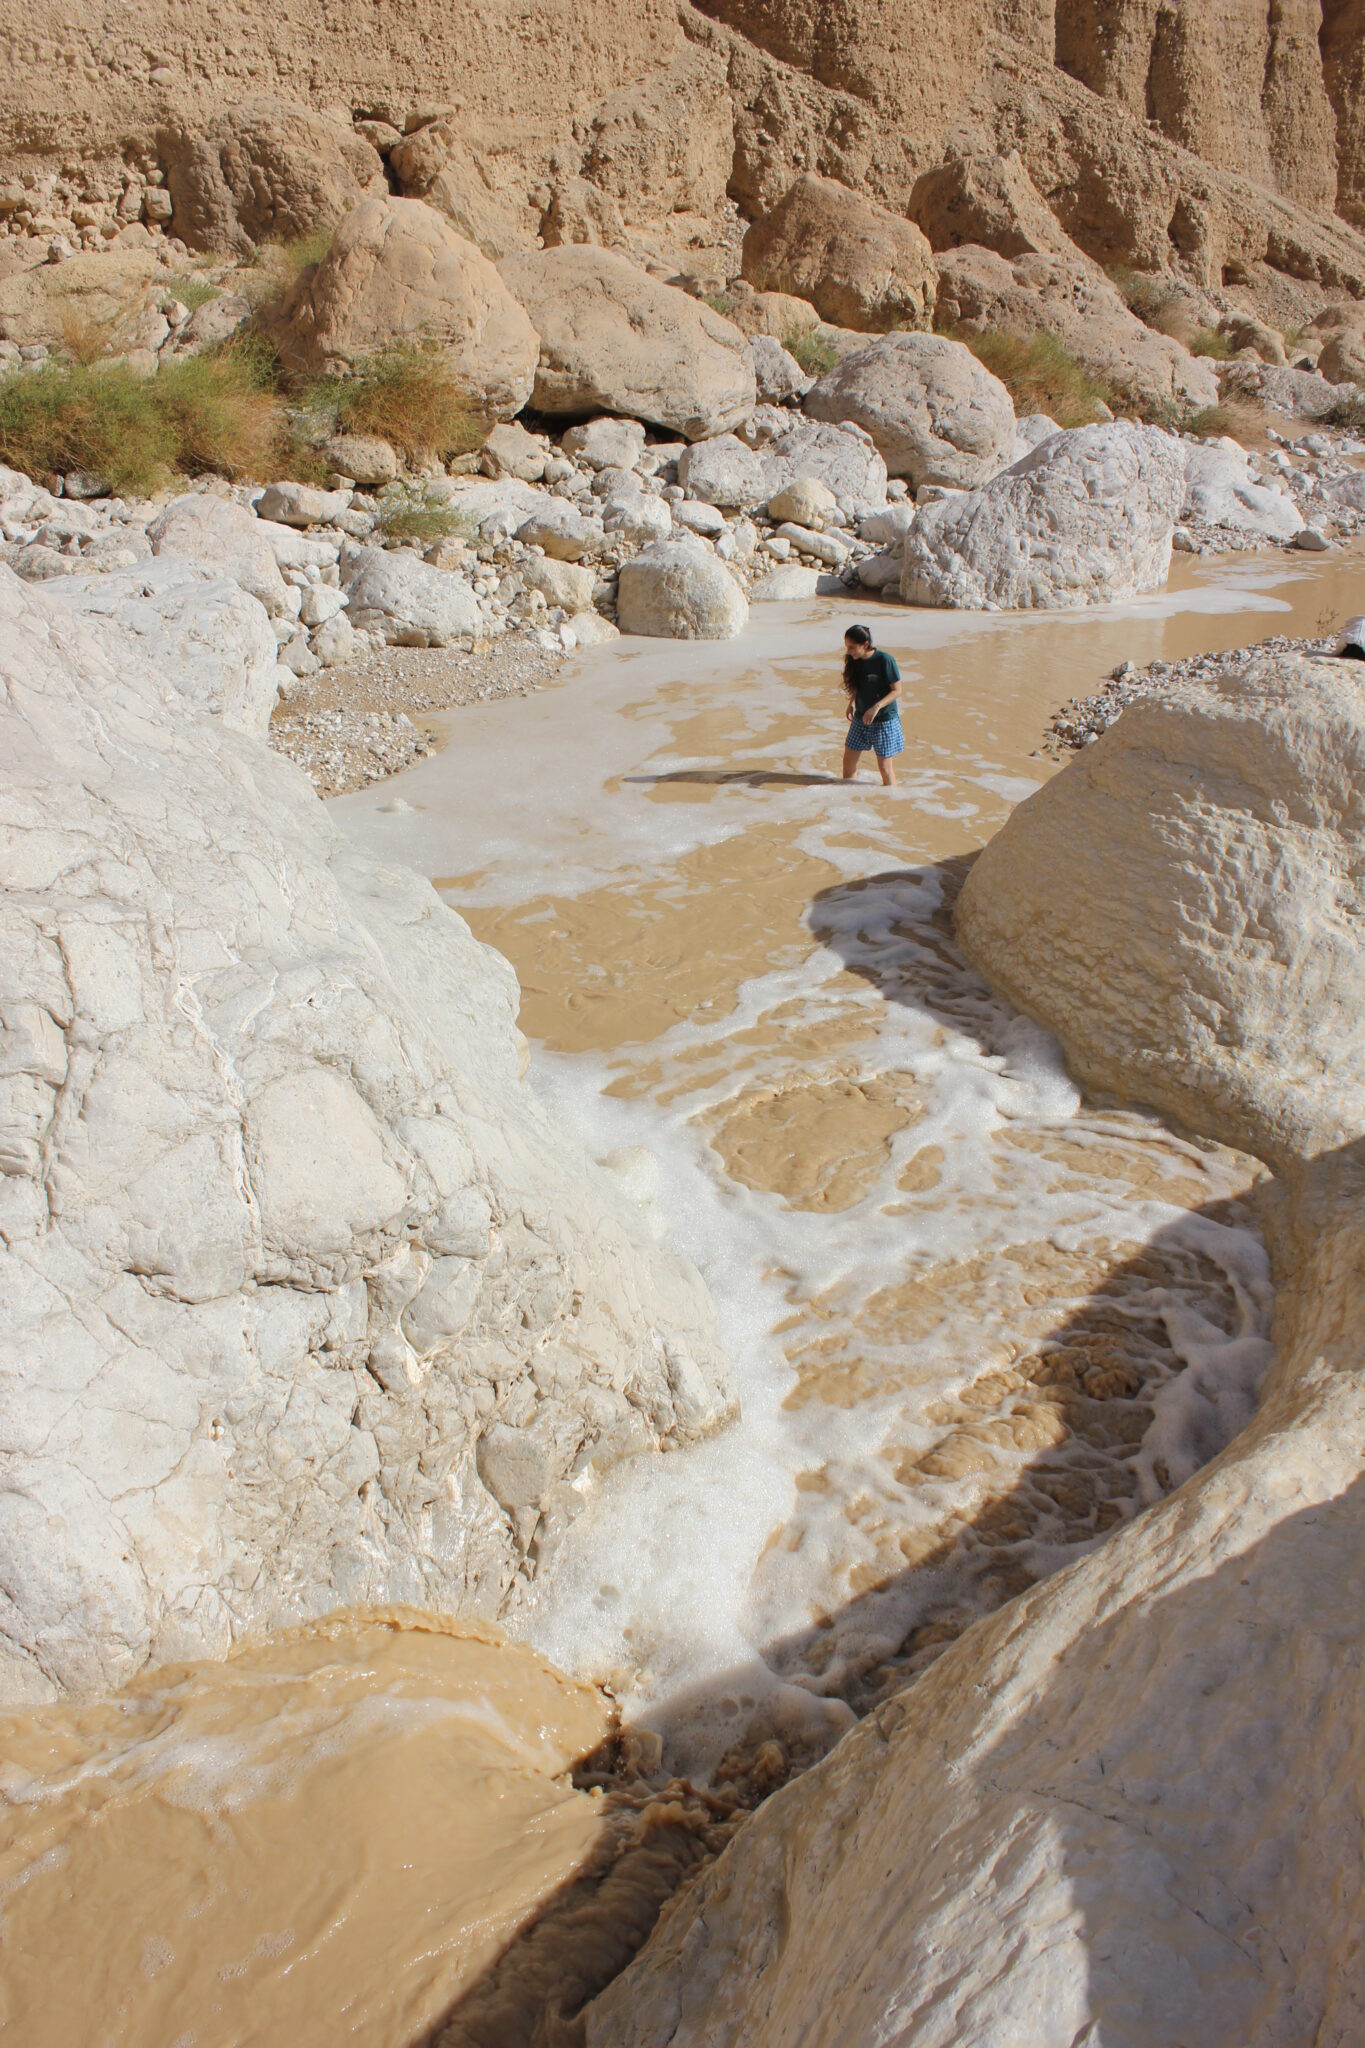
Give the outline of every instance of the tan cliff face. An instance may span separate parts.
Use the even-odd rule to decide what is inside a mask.
[[[67,0],[40,0],[0,36],[0,172],[37,166],[75,178],[157,159],[163,134],[209,127],[226,107],[264,95],[346,121],[375,119],[398,131],[435,109],[515,222],[516,239],[603,239],[600,221],[688,221],[686,239],[699,246],[718,230],[727,191],[747,216],[767,211],[805,170],[836,178],[903,213],[916,177],[960,149],[1016,148],[1070,233],[1099,261],[1219,263],[1221,239],[1305,278],[1360,269],[1361,250],[1343,257],[1331,218],[1365,219],[1365,19],[1360,0],[1284,0],[1267,10],[1228,0],[986,0],[948,9],[931,0],[865,0],[856,8],[803,0],[703,0],[699,9],[646,0],[619,7],[540,0],[533,10],[461,0],[436,12],[419,0],[375,12],[331,9],[315,0],[227,0],[208,20],[185,0],[163,6],[79,8]],[[590,184],[599,224],[556,228],[578,179]],[[1259,217],[1255,193],[1290,203],[1294,215]],[[421,190],[398,161],[389,178],[406,191]]]

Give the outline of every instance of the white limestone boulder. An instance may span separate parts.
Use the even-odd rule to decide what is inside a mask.
[[[654,279],[617,251],[581,246],[565,246],[510,256],[500,266],[501,276],[528,314],[541,343],[531,403],[541,413],[578,419],[588,413],[612,413],[672,429],[691,442],[734,427],[752,410],[757,392],[748,340],[736,327],[687,294]]]
[[[244,1633],[359,1603],[409,1601],[451,1614],[495,1616],[535,1564],[535,1532],[551,1540],[588,1466],[705,1435],[732,1407],[703,1288],[626,1196],[543,1111],[523,1079],[513,974],[415,875],[364,861],[343,841],[301,773],[253,738],[205,715],[151,659],[149,638],[75,613],[0,569],[0,877],[0,1217],[0,1700],[114,1687],[150,1660],[225,1654]],[[480,1444],[497,1431],[533,1448],[541,1490],[513,1489]]]
[[[155,555],[173,555],[226,577],[259,601],[271,617],[285,616],[291,609],[288,591],[269,537],[259,529],[253,513],[233,500],[205,491],[187,493],[172,499],[145,529]]]
[[[538,482],[543,476],[549,452],[546,442],[528,431],[517,421],[499,422],[491,429],[480,452],[480,466],[489,477],[512,477],[528,483]]]
[[[603,529],[615,541],[636,547],[645,546],[670,534],[674,523],[669,505],[661,498],[640,493],[607,498],[603,505]]]
[[[540,592],[551,606],[559,606],[571,614],[580,613],[591,607],[596,581],[596,572],[591,568],[547,556],[530,558],[521,566],[520,573],[527,588]]]
[[[523,544],[541,548],[546,554],[567,562],[577,562],[603,552],[604,541],[603,526],[583,516],[568,500],[544,494],[529,515],[515,528],[516,538]]]
[[[1059,1031],[1078,1076],[1089,1085],[1129,1094],[1267,1157],[1309,1156],[1344,1142],[1365,1127],[1365,897],[1358,850],[1365,842],[1365,663],[1265,654],[1216,677],[1137,702],[1062,774],[1019,807],[976,864],[958,906],[959,934],[975,961],[1015,1002]]]
[[[911,604],[962,609],[1059,609],[1121,601],[1164,587],[1169,570],[1174,529],[1185,495],[1185,470],[1180,442],[1158,429],[1118,421],[1058,434],[982,488],[922,505],[905,539],[901,596]]]
[[[427,563],[411,551],[356,547],[342,552],[342,585],[347,595],[351,624],[358,630],[376,630],[388,644],[439,648],[478,630],[481,622],[478,602],[467,582],[454,574]]]
[[[863,511],[886,504],[887,468],[870,435],[859,426],[820,423],[784,417],[776,435],[754,446],[733,435],[720,436],[688,448],[678,460],[679,481],[690,495],[729,510],[756,511],[787,486],[809,479],[824,485],[838,502]]]
[[[927,482],[968,489],[989,479],[1013,460],[1016,425],[1013,403],[1005,386],[961,343],[936,334],[890,332],[857,349],[815,382],[803,404],[812,419],[835,423],[853,422],[867,430],[885,461],[889,476],[906,478],[915,488]]]
[[[645,447],[645,429],[635,420],[605,416],[570,427],[563,437],[564,450],[595,471],[614,469],[634,470]]]
[[[1246,451],[1229,436],[1210,440],[1188,439],[1183,442],[1187,493],[1180,517],[1276,541],[1288,541],[1303,529],[1305,519],[1291,498],[1277,486],[1257,480]]]
[[[750,603],[785,602],[809,599],[816,595],[820,578],[819,570],[796,563],[780,563],[769,568],[754,580],[749,592]]]
[[[327,456],[335,470],[357,485],[378,488],[395,481],[399,471],[399,459],[391,444],[380,436],[352,433],[338,433],[327,442]]]
[[[813,377],[804,371],[794,356],[774,336],[756,333],[750,338],[756,378],[757,396],[760,403],[780,405],[798,405],[814,383]]]
[[[317,487],[290,481],[283,481],[268,485],[257,502],[256,509],[260,518],[298,529],[328,525],[336,520],[350,508],[351,498],[350,490],[324,490]]]
[[[689,538],[653,544],[622,565],[618,582],[617,613],[620,630],[626,634],[687,639],[725,639],[738,635],[747,623],[748,607],[743,592],[729,571],[702,542]]]
[[[143,653],[151,669],[167,676],[190,702],[225,725],[264,740],[282,682],[274,630],[261,604],[233,583],[196,564],[168,555],[128,567],[62,578],[52,594],[79,617],[114,622]]]

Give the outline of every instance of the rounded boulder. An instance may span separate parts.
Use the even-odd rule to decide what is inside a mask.
[[[734,578],[705,546],[693,540],[664,541],[647,548],[623,565],[619,574],[617,612],[622,633],[684,639],[725,639],[737,636],[748,622],[748,603]]]
[[[884,459],[889,475],[906,478],[915,487],[928,483],[971,489],[1007,467],[1014,456],[1015,414],[1009,392],[964,345],[941,335],[902,332],[882,336],[850,354],[817,381],[804,402],[809,417],[835,423],[851,421],[865,428]]]
[[[339,225],[328,253],[304,284],[291,307],[291,341],[307,367],[317,371],[346,367],[390,343],[433,341],[442,348],[453,372],[474,405],[490,419],[511,419],[531,397],[540,345],[528,316],[485,256],[427,204],[411,199],[369,199],[353,210]]]

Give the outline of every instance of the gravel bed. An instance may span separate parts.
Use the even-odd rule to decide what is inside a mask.
[[[1141,669],[1129,661],[1119,665],[1091,696],[1065,704],[1051,717],[1039,752],[1054,760],[1062,760],[1095,740],[1116,721],[1129,704],[1162,693],[1185,681],[1208,679],[1257,653],[1330,653],[1336,645],[1335,638],[1301,638],[1279,635],[1236,649],[1190,657],[1174,662],[1155,662]]]
[[[422,726],[423,714],[533,692],[555,676],[565,656],[546,649],[534,630],[509,632],[482,651],[387,647],[351,663],[322,670],[302,683],[273,713],[270,742],[306,772],[323,798],[345,793],[397,773],[437,747],[434,734]]]

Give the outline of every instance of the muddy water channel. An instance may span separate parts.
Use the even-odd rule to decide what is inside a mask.
[[[333,810],[366,849],[419,867],[518,971],[535,1078],[708,1276],[744,1406],[740,1424],[701,1448],[584,1477],[577,1516],[545,1543],[509,1621],[519,1645],[404,1614],[354,1614],[253,1647],[224,1666],[164,1668],[103,1704],[38,1709],[0,1723],[0,2043],[365,2043],[367,2048],[528,2044],[547,2005],[573,2010],[645,1933],[660,1896],[732,1827],[726,1800],[757,1798],[970,1623],[1180,1482],[1247,1419],[1267,1357],[1271,1294],[1251,1161],[1075,1091],[1051,1037],[995,999],[954,948],[950,907],[970,856],[1053,767],[1036,752],[1048,713],[1114,667],[1301,631],[1360,608],[1361,560],[1181,563],[1164,599],[1082,617],[965,617],[876,609],[870,620],[905,676],[902,787],[839,783],[841,605],[756,609],[745,640],[715,647],[636,643],[599,652],[547,692],[453,714],[439,756]],[[636,1771],[578,1769],[609,1728],[603,1682],[636,1728]],[[705,1796],[666,1783],[670,1769],[711,1779]]]
[[[517,970],[539,1077],[627,1182],[658,1198],[676,1238],[708,1275],[741,1386],[742,1424],[702,1450],[585,1480],[579,1518],[544,1551],[513,1626],[570,1672],[608,1679],[629,1713],[657,1727],[680,1767],[712,1771],[774,1739],[787,1757],[810,1755],[969,1623],[1186,1477],[1246,1421],[1265,1362],[1271,1301],[1249,1161],[1111,1104],[1082,1102],[1050,1037],[992,996],[952,945],[950,907],[970,856],[1053,767],[1036,752],[1048,713],[1114,667],[1320,629],[1358,603],[1359,563],[1248,559],[1180,564],[1163,599],[1080,616],[962,616],[877,609],[871,623],[902,665],[906,740],[899,791],[839,783],[841,605],[757,609],[741,643],[609,649],[543,697],[460,716],[439,758],[335,810],[370,850],[416,864]]]

